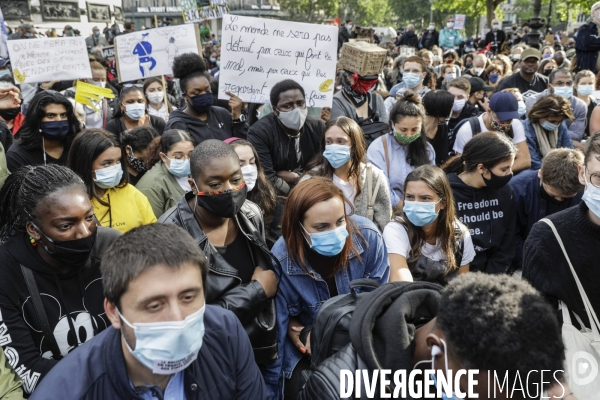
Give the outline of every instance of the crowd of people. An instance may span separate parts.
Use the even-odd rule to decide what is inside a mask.
[[[92,77],[83,81],[112,90],[115,99],[99,98],[94,108],[74,102],[76,81],[58,81],[16,85],[9,60],[0,58],[0,329],[0,399],[59,399],[339,399],[340,370],[419,369],[480,369],[476,393],[486,396],[489,370],[513,380],[535,371],[519,398],[528,398],[534,383],[555,399],[577,400],[570,388],[561,325],[570,310],[579,329],[597,331],[600,300],[595,254],[600,245],[600,144],[599,71],[589,60],[595,23],[600,24],[600,5],[592,6],[592,23],[579,29],[575,52],[564,52],[560,39],[541,50],[528,46],[527,26],[506,35],[495,18],[487,36],[476,42],[454,28],[453,15],[438,32],[434,21],[419,35],[411,24],[388,48],[388,58],[378,74],[369,76],[338,68],[332,108],[308,107],[304,85],[290,78],[273,84],[268,104],[245,103],[231,92],[229,101],[217,100],[221,47],[206,25],[202,26],[203,54],[183,53],[174,58],[172,75],[119,83],[113,60],[102,57],[100,40],[136,30],[131,22],[124,33],[94,28],[89,46]],[[312,356],[316,348],[330,345],[315,333],[324,303],[353,292],[359,300],[340,347],[319,364]],[[340,48],[358,31],[350,19],[340,27]],[[413,57],[398,56],[398,45],[416,48]],[[30,26],[22,25],[14,38],[32,38]],[[544,381],[542,370],[553,371],[557,382]]]

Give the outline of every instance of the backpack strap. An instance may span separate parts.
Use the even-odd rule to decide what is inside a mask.
[[[467,119],[470,125],[472,131],[472,135],[474,136],[480,133],[481,133],[481,125],[480,125],[478,120],[478,116],[474,116],[476,117],[470,117]]]
[[[388,178],[389,178],[390,170],[389,153],[388,150],[387,138],[384,134],[382,137],[382,141],[384,149],[384,154],[386,163],[387,173]]]
[[[368,163],[367,166],[367,218],[372,221],[374,220],[374,205],[377,195],[382,179],[382,174],[379,174],[374,188],[372,188],[372,180],[373,168],[372,164]]]
[[[57,343],[53,332],[50,326],[47,315],[45,311],[34,275],[31,269],[28,268],[21,264],[20,266],[34,307],[35,312],[41,325],[42,331],[44,335],[48,340],[54,359],[59,360],[63,358]]]

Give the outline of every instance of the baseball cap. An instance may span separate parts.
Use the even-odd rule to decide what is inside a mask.
[[[470,94],[481,91],[483,90],[487,92],[495,90],[494,86],[487,85],[483,79],[479,77],[472,77],[468,79],[471,86],[471,89]]]
[[[493,94],[490,100],[489,105],[490,109],[495,113],[500,121],[504,121],[521,118],[518,112],[518,102],[514,94],[507,92],[498,92]]]
[[[1,68],[5,66],[7,66],[5,65],[11,61],[9,59],[5,59],[1,57],[0,58],[0,68]]]
[[[525,60],[528,58],[535,58],[539,61],[541,59],[541,55],[540,51],[534,48],[526,48],[521,54],[521,60]]]

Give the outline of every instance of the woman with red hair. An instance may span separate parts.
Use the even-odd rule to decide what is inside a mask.
[[[346,213],[343,193],[329,178],[315,177],[297,185],[288,197],[282,222],[282,235],[272,249],[272,253],[280,262],[282,270],[276,270],[279,280],[279,288],[276,297],[279,360],[273,364],[265,378],[273,383],[276,378],[278,398],[282,393],[283,381],[285,377],[285,398],[295,398],[301,388],[301,371],[311,368],[308,356],[310,352],[310,327],[322,303],[331,297],[350,292],[350,282],[360,278],[370,278],[381,284],[389,280],[389,264],[385,245],[377,227],[366,218]]]

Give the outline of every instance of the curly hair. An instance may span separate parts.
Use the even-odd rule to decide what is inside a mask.
[[[442,331],[447,339],[448,353],[456,355],[465,369],[493,370],[502,375],[507,374],[509,382],[514,382],[518,374],[524,382],[527,376],[528,389],[535,392],[537,383],[542,381],[540,370],[554,371],[559,378],[564,367],[565,351],[556,312],[537,291],[527,282],[503,275],[492,275],[480,273],[469,273],[454,279],[445,289],[440,300],[436,324]]]
[[[211,80],[210,74],[208,73],[206,64],[202,57],[194,53],[186,53],[174,58],[172,69],[173,71],[173,75],[176,79],[180,79],[180,86],[185,95],[187,92],[187,84],[192,79],[203,76],[210,82]]]

